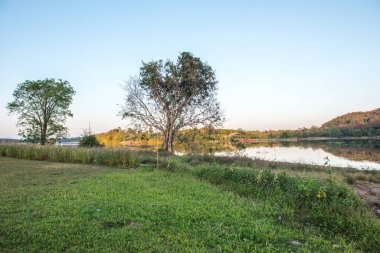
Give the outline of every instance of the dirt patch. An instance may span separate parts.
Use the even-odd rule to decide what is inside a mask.
[[[380,222],[380,184],[378,184],[362,181],[356,181],[355,187],[355,191],[357,195],[361,197],[369,206]]]

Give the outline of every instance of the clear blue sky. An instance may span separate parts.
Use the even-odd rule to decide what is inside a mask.
[[[157,59],[175,59],[180,51],[189,51],[208,63],[215,69],[219,83],[219,98],[227,119],[224,127],[250,129],[294,129],[319,125],[333,117],[352,111],[364,111],[380,107],[380,1],[329,1],[205,1],[41,1],[8,1],[0,0],[0,137],[17,137],[16,118],[7,114],[6,103],[12,100],[12,93],[18,83],[28,80],[51,78],[61,78],[69,81],[77,92],[71,109],[75,116],[67,122],[71,136],[78,136],[90,123],[94,132],[106,131],[112,128],[128,126],[117,115],[123,96],[120,86],[129,76],[138,74],[141,62]]]

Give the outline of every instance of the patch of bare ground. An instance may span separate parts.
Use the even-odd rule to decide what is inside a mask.
[[[371,209],[371,211],[375,214],[379,221],[380,221],[380,184],[377,184],[369,182],[363,181],[356,181],[355,187],[355,191],[357,195],[363,199]]]

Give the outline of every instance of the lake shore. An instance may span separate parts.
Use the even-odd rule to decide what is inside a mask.
[[[238,141],[243,144],[247,144],[265,142],[289,142],[310,141],[319,141],[338,140],[336,141],[343,140],[380,140],[380,136],[375,136],[371,137],[343,137],[339,138],[335,137],[317,137],[297,138],[275,138],[263,139],[243,138],[237,138]]]
[[[255,161],[259,166],[268,167],[294,175],[303,176],[309,176],[325,180],[329,180],[333,179],[347,184],[361,199],[368,207],[378,220],[380,223],[380,171],[366,170],[362,170],[362,171],[350,168],[345,168],[325,166],[310,165],[304,164],[284,162],[280,162],[261,160],[256,159]]]

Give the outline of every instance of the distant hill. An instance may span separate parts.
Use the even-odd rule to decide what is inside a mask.
[[[349,128],[347,127],[359,128],[376,127],[380,126],[380,108],[374,110],[365,112],[354,112],[342,115],[335,118],[327,122],[322,125],[322,128],[330,128],[334,127],[341,128]]]

